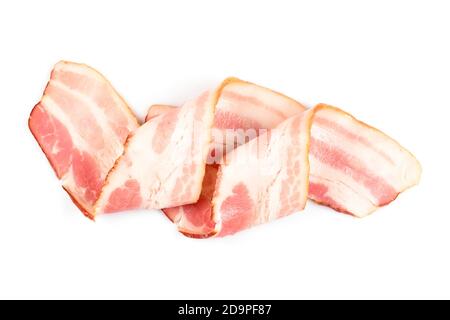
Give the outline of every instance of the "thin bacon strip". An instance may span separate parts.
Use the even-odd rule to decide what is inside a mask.
[[[140,127],[126,104],[103,76],[85,65],[61,61],[55,66],[43,96],[30,115],[29,127],[73,201],[88,217],[93,218],[96,213],[106,213],[138,208],[161,208],[185,235],[193,237],[225,236],[303,209],[308,196],[315,201],[352,215],[363,217],[394,200],[400,192],[418,183],[421,173],[420,163],[410,153],[382,132],[361,122],[340,109],[322,103],[308,111],[299,103],[277,92],[234,78],[228,78],[213,91],[209,91],[179,108],[162,105],[153,106],[148,113],[145,124]]]
[[[212,219],[216,225],[216,236],[226,236],[256,225],[261,224],[303,210],[307,201],[308,191],[309,163],[308,159],[310,132],[314,109],[289,118],[278,126],[230,152],[227,156],[226,163],[220,166],[212,202]]]
[[[152,105],[148,110],[147,114],[145,118],[145,122],[146,122],[162,114],[175,109],[178,107],[166,105]]]
[[[412,154],[391,138],[380,131],[358,120],[342,110],[328,105],[320,104],[312,125],[310,159],[311,166],[309,198],[340,211],[359,217],[367,216],[379,207],[387,204],[394,200],[404,190],[419,183],[421,168],[419,163]]]
[[[99,73],[86,65],[62,61],[55,65],[41,101],[33,108],[29,120],[29,127],[49,161],[57,176],[62,182],[63,187],[83,213],[93,219],[93,205],[98,197],[106,176],[116,160],[123,151],[123,145],[129,133],[138,127],[138,122],[125,102],[106,79]]]
[[[108,175],[106,183],[96,204],[96,213],[107,213],[140,208],[157,209],[197,202],[200,194],[211,137],[211,130],[219,87],[216,91],[206,92],[196,99],[188,102],[180,108],[173,109],[153,118],[140,127],[129,137],[124,152]]]
[[[139,208],[156,209],[174,207],[197,202],[201,194],[212,137],[216,137],[212,131],[213,124],[224,129],[239,122],[240,127],[252,113],[244,110],[239,118],[234,117],[237,108],[252,110],[257,107],[260,116],[253,116],[252,126],[257,122],[264,127],[280,118],[287,117],[295,113],[301,105],[293,100],[264,88],[233,78],[228,78],[213,91],[208,92],[176,109],[161,105],[151,109],[147,118],[151,119],[133,133],[127,143],[125,152],[108,175],[106,184],[96,205],[96,213],[106,213]],[[213,147],[212,151],[221,150]],[[216,108],[220,108],[220,112],[216,112]]]
[[[309,159],[311,169],[309,179],[309,198],[317,202],[346,213],[359,217],[363,217],[371,213],[379,207],[387,204],[392,201],[403,191],[419,182],[421,171],[420,164],[412,155],[395,141],[380,131],[363,123],[340,109],[320,103],[314,110],[311,132],[311,143]],[[194,210],[197,204],[190,204],[187,211],[184,207],[168,208],[163,210],[168,217],[177,224],[179,229],[183,234],[193,237],[199,238],[213,235],[219,232],[216,225],[220,218],[213,218],[212,212],[207,213],[207,202],[213,203],[212,193],[208,191],[203,196],[198,209]],[[204,184],[211,184],[216,181],[209,178]],[[254,165],[248,165],[248,170],[252,169]],[[195,216],[196,211],[202,214]],[[160,108],[159,113],[165,111]],[[236,170],[235,177],[239,175]],[[212,188],[208,185],[207,190]]]
[[[212,219],[211,206],[212,197],[215,189],[217,166],[222,162],[225,154],[239,145],[244,144],[250,138],[255,138],[267,128],[273,128],[286,119],[299,114],[305,110],[304,106],[292,99],[272,90],[234,78],[230,78],[224,81],[222,90],[217,104],[213,132],[213,142],[211,148],[210,163],[216,163],[207,165],[205,179],[203,180],[202,191],[198,202],[182,206],[166,208],[162,209],[167,217],[177,225],[180,232],[188,236],[198,238],[208,237],[217,233],[216,224]],[[146,120],[152,121],[158,116],[177,107],[156,105],[150,108]]]

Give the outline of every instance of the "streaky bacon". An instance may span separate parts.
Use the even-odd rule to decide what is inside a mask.
[[[86,216],[93,218],[93,204],[97,199],[107,174],[116,160],[123,153],[123,145],[129,133],[138,127],[138,122],[126,103],[106,79],[98,72],[87,65],[70,62],[62,61],[55,65],[41,100],[33,109],[29,118],[29,128],[47,157],[57,176],[62,181],[62,185],[74,202]]]
[[[421,166],[414,156],[395,141],[380,131],[356,119],[347,113],[335,107],[324,104],[318,104],[313,110],[311,132],[309,190],[308,197],[321,204],[326,205],[339,211],[359,217],[363,217],[371,213],[379,207],[387,204],[392,201],[403,191],[419,182],[421,173]],[[184,234],[192,237],[199,238],[214,235],[226,235],[227,231],[221,232],[217,224],[220,220],[220,214],[214,217],[210,209],[208,221],[207,207],[208,199],[211,207],[213,202],[212,192],[207,191],[204,195],[201,202],[189,205],[189,212],[185,211],[184,207],[162,209],[168,217],[177,224],[180,231]],[[204,182],[204,186],[209,183],[207,190],[211,190],[211,185],[216,180],[209,179]],[[242,192],[246,190],[240,185],[236,190]],[[159,109],[152,112],[163,113],[165,109]],[[247,165],[247,170],[253,169],[255,165]],[[202,213],[197,216],[193,215],[195,211]],[[245,225],[244,215],[241,223]],[[237,170],[233,176],[239,176]],[[195,219],[195,223],[189,222]],[[198,208],[194,210],[197,204]]]
[[[340,211],[359,217],[367,216],[379,207],[387,204],[394,200],[403,191],[419,182],[421,173],[421,166],[411,153],[402,147],[399,143],[380,131],[356,119],[349,114],[335,107],[319,103],[313,122],[311,136],[310,161],[311,165],[309,197],[316,202],[326,205]]]
[[[197,98],[186,103],[180,108],[168,108],[163,114],[154,116],[130,135],[125,147],[125,151],[108,175],[105,185],[95,206],[96,213],[108,213],[139,208],[158,209],[177,206],[196,202],[200,195],[211,138],[211,133],[217,96],[221,86],[214,91],[205,92]]]
[[[188,102],[180,108],[158,105],[151,108],[147,117],[148,121],[134,132],[127,142],[124,154],[119,159],[109,174],[101,195],[95,206],[97,213],[106,213],[138,208],[157,209],[176,207],[182,205],[196,203],[201,196],[202,187],[213,135],[212,126],[224,129],[236,123],[236,121],[245,122],[248,116],[244,114],[238,119],[233,115],[237,108],[259,109],[260,117],[256,118],[264,126],[278,118],[290,116],[304,107],[293,100],[256,85],[234,78],[228,78],[214,90],[203,94],[196,99]],[[221,111],[216,113],[218,107]],[[263,101],[258,96],[264,97]]]
[[[207,238],[213,236],[217,233],[216,228],[216,224],[212,218],[211,211],[211,203],[215,188],[217,176],[218,165],[207,165],[205,169],[205,176],[203,180],[201,193],[197,202],[190,204],[168,208],[163,208],[162,210],[167,217],[177,226],[178,230],[186,236],[194,238]]]
[[[225,163],[220,166],[217,178],[214,195],[212,201],[212,219],[216,224],[217,236],[225,236],[303,210],[308,197],[309,171],[309,162],[308,157],[311,126],[314,110],[309,110],[298,115],[290,117],[275,128],[240,146],[228,153]]]
[[[191,204],[163,209],[167,217],[177,225],[179,231],[188,236],[196,238],[208,237],[218,233],[216,229],[216,224],[212,219],[211,202],[215,187],[218,164],[222,163],[223,159],[227,152],[248,141],[244,139],[252,136],[248,134],[250,130],[254,131],[253,139],[258,136],[262,129],[273,128],[288,118],[299,114],[306,109],[302,104],[290,98],[272,90],[235,78],[228,78],[223,83],[216,107],[213,132],[213,141],[210,152],[214,155],[210,157],[213,164],[206,165],[206,172],[199,201]],[[162,105],[155,105],[149,108],[147,119],[151,121],[157,116],[177,107]]]
[[[138,208],[161,209],[177,226],[179,231],[190,237],[200,238],[229,235],[250,227],[303,210],[307,197],[317,202],[358,217],[366,216],[378,208],[391,202],[403,191],[419,182],[421,173],[420,165],[413,155],[387,135],[333,106],[322,104],[308,110],[298,102],[272,90],[235,78],[227,78],[214,90],[208,91],[179,108],[166,105],[153,105],[148,112],[145,125],[140,126],[125,102],[102,75],[86,65],[63,61],[55,65],[41,101],[33,108],[29,120],[29,127],[48,159],[63,187],[83,213],[93,219],[96,213],[107,213]]]

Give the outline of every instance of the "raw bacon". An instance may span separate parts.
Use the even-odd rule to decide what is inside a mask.
[[[214,126],[221,129],[261,129],[274,128],[284,120],[306,109],[302,104],[282,94],[255,84],[235,78],[228,78],[222,84],[223,88],[220,94],[216,110]]]
[[[308,110],[298,102],[272,90],[234,78],[225,79],[215,90],[207,91],[179,108],[166,105],[154,105],[149,110],[144,124],[140,126],[127,105],[104,77],[88,66],[69,62],[60,62],[54,68],[41,101],[34,107],[29,119],[29,127],[72,200],[88,217],[93,218],[98,213],[108,213],[138,208],[161,209],[184,235],[199,238],[229,235],[253,226],[303,210],[308,198],[338,210],[361,218],[394,200],[402,191],[420,182],[421,168],[414,156],[385,134],[333,106],[322,104]]]
[[[216,159],[226,141],[217,141],[215,137],[223,137],[212,132],[213,125],[220,130],[241,128],[265,127],[304,109],[299,103],[280,94],[274,94],[271,90],[234,78],[227,78],[215,90],[208,92],[178,108],[160,105],[151,108],[147,117],[148,121],[133,133],[127,142],[125,153],[118,161],[109,174],[100,197],[95,206],[97,213],[103,212],[107,213],[139,208],[156,209],[175,207],[180,205],[196,203],[200,197],[208,159],[212,152]],[[251,123],[249,119],[255,107],[258,111],[258,117],[253,116]],[[243,109],[238,117],[234,116],[238,109]]]
[[[309,198],[340,211],[359,217],[363,217],[371,213],[379,207],[387,204],[394,200],[401,192],[419,182],[421,171],[420,165],[413,155],[392,139],[380,131],[356,119],[347,113],[339,109],[328,105],[320,104],[314,118],[311,135],[310,162],[311,166]]]
[[[216,225],[217,236],[224,236],[232,234],[255,225],[263,223],[303,210],[307,200],[308,192],[309,163],[308,156],[311,124],[314,110],[310,110],[289,118],[278,126],[230,152],[227,156],[225,164],[221,165],[218,173],[215,191],[212,202],[212,219]]]
[[[129,138],[126,145],[124,154],[119,158],[114,167],[108,175],[105,185],[95,206],[97,213],[109,213],[138,208],[157,209],[197,202],[200,193],[211,139],[211,130],[214,114],[214,107],[217,100],[217,95],[214,91],[204,93],[196,99],[188,102],[180,108],[173,109],[148,121],[134,132]]]
[[[273,128],[283,121],[292,116],[297,115],[306,109],[303,105],[292,99],[272,90],[235,78],[228,78],[221,84],[221,90],[216,107],[213,131],[213,139],[210,152],[211,156],[208,163],[200,197],[198,202],[182,206],[163,208],[163,211],[169,219],[175,223],[180,231],[187,236],[198,238],[208,237],[218,233],[216,222],[212,220],[211,202],[215,187],[217,170],[226,153],[256,137],[267,128]],[[155,105],[149,108],[146,120],[151,121],[157,116],[174,109],[176,107],[164,105]]]
[[[326,205],[339,211],[359,217],[364,217],[378,208],[391,202],[404,190],[418,183],[421,172],[420,164],[412,155],[395,141],[380,131],[365,124],[338,108],[323,104],[319,104],[312,110],[307,112],[313,112],[311,131],[311,142],[309,158],[311,170],[309,174],[309,198],[321,204]],[[202,195],[202,201],[197,204],[190,204],[187,211],[184,207],[162,209],[166,215],[175,222],[182,233],[192,237],[198,237],[227,234],[227,230],[222,233],[216,225],[221,219],[221,215],[216,213],[218,207],[207,214],[207,205],[209,199],[210,207],[216,202],[209,191]],[[255,163],[246,165],[246,170],[234,170],[228,171],[231,177],[239,176],[238,172],[248,172],[255,168]],[[207,179],[203,185],[216,182],[212,179]],[[202,212],[202,215],[194,215],[193,212]],[[151,111],[161,113],[164,109]],[[216,187],[219,191],[221,187],[218,183]],[[246,225],[244,217],[241,224]],[[205,190],[211,189],[210,185]]]
[[[89,217],[93,218],[93,204],[97,200],[105,178],[117,158],[123,151],[123,145],[129,133],[138,127],[138,122],[125,102],[106,79],[99,73],[86,65],[69,62],[59,62],[54,68],[41,100],[32,110],[29,120],[29,127],[49,161],[63,186],[77,206]]]
[[[152,105],[148,110],[147,114],[145,118],[145,122],[146,122],[156,117],[157,116],[162,114],[168,111],[176,109],[177,107],[166,105]]]
[[[218,163],[223,159],[226,154],[238,146],[247,142],[255,138],[267,129],[274,128],[283,121],[292,116],[298,114],[306,109],[302,104],[282,94],[255,84],[235,78],[228,78],[223,83],[223,89],[219,97],[216,109],[213,132],[213,144],[211,147],[211,162]]]
[[[201,193],[197,202],[181,206],[161,209],[164,213],[177,227],[179,232],[183,233],[186,236],[194,238],[207,238],[217,234],[216,223],[212,217],[212,207],[211,203],[215,188],[217,177],[218,165],[207,165],[205,169],[205,176],[203,180]]]

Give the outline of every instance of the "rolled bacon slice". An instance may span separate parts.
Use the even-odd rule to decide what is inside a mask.
[[[309,164],[308,155],[309,151],[310,131],[314,110],[310,110],[289,118],[273,129],[244,144],[227,154],[226,163],[221,165],[218,172],[214,195],[212,201],[212,219],[215,225],[216,236],[224,236],[303,210],[307,201],[309,180]]]
[[[293,100],[269,90],[235,78],[228,78],[214,90],[203,94],[196,99],[187,103],[180,108],[173,108],[160,105],[150,109],[147,122],[134,132],[127,142],[124,154],[119,159],[109,174],[100,197],[95,206],[97,213],[107,213],[138,208],[155,209],[175,207],[182,205],[196,203],[200,197],[208,159],[210,153],[212,136],[216,136],[212,131],[213,125],[221,130],[227,128],[246,128],[263,127],[294,114],[301,105]],[[246,108],[250,111],[243,110],[237,118],[236,114],[237,110]],[[258,116],[251,115],[251,110],[258,110]],[[212,151],[222,149],[213,147]],[[219,141],[220,145],[227,142]],[[216,112],[217,107],[220,111]]]
[[[321,204],[326,205],[338,211],[361,217],[367,216],[379,207],[391,202],[403,191],[419,182],[421,173],[421,166],[414,156],[395,141],[380,131],[356,119],[347,113],[335,107],[319,103],[313,110],[311,131],[309,191],[309,198]],[[164,209],[165,214],[178,225],[179,230],[185,235],[198,238],[214,235],[226,235],[227,231],[221,232],[217,224],[221,221],[220,214],[213,213],[210,208],[213,198],[212,185],[216,180],[210,178],[204,181],[205,192],[198,203],[181,207]],[[214,188],[221,189],[218,183]],[[211,204],[208,211],[208,201]],[[254,167],[249,165],[248,170]],[[158,112],[165,111],[161,108]]]
[[[105,78],[95,70],[83,64],[62,61],[55,65],[41,101],[33,108],[29,120],[29,128],[47,157],[57,176],[62,182],[63,187],[83,213],[93,219],[93,205],[99,195],[106,176],[116,160],[123,152],[123,145],[129,133],[138,127],[138,122],[126,103]]]

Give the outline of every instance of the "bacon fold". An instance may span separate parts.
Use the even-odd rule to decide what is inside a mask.
[[[306,112],[311,113],[311,128],[309,133],[302,132],[304,139],[310,139],[308,179],[304,178],[298,170],[290,171],[292,179],[304,182],[309,180],[309,198],[319,203],[330,207],[338,211],[361,217],[367,216],[378,208],[391,202],[403,191],[419,182],[421,173],[420,165],[413,155],[392,139],[380,131],[358,120],[342,110],[326,104],[320,104]],[[168,218],[177,224],[179,231],[188,236],[197,238],[208,237],[214,235],[223,236],[261,222],[270,220],[274,215],[265,207],[258,210],[253,209],[261,204],[262,195],[253,198],[248,195],[259,193],[255,189],[264,184],[263,179],[264,171],[258,169],[267,159],[260,159],[256,162],[249,161],[240,168],[228,163],[219,167],[219,177],[225,172],[232,179],[241,179],[244,183],[227,183],[210,177],[203,182],[204,191],[198,203],[180,207],[163,209]],[[251,158],[251,148],[256,142],[251,141],[245,145],[226,155],[227,159],[237,153]],[[248,199],[235,202],[215,199],[222,193],[220,190],[232,186],[237,188],[222,192],[232,199]],[[227,209],[227,203],[234,203],[229,210],[222,210],[222,202],[226,202],[223,209]],[[246,175],[255,170],[260,173],[251,177]],[[165,109],[153,110],[152,113],[164,113]],[[226,229],[222,230],[223,221],[230,220],[231,224],[224,223]],[[268,126],[269,132],[278,132],[279,128],[272,130]],[[291,135],[284,135],[284,139],[292,139]],[[235,117],[239,118],[239,110],[237,107]],[[290,159],[288,154],[283,152],[283,157]],[[265,214],[266,220],[260,217],[259,214]],[[283,199],[279,204],[285,204],[287,200]],[[299,205],[296,211],[302,210]],[[252,207],[251,211],[244,208]],[[305,112],[299,109],[297,113]],[[237,211],[240,205],[242,211]],[[225,136],[225,131],[220,133]]]
[[[290,98],[272,90],[235,78],[228,78],[213,90],[207,91],[180,107],[154,105],[149,110],[144,123],[141,127],[125,102],[102,75],[88,66],[70,62],[59,62],[54,68],[41,100],[32,110],[29,120],[29,127],[72,200],[90,219],[100,213],[108,213],[139,208],[161,209],[184,235],[197,238],[228,235],[303,210],[308,198],[342,212],[361,218],[394,200],[400,193],[419,182],[421,173],[420,165],[413,155],[384,133],[358,120],[341,109],[321,103],[310,109]]]
[[[127,141],[124,154],[120,157],[107,177],[106,183],[96,204],[96,213],[108,213],[138,208],[157,209],[196,202],[200,194],[211,137],[211,129],[213,121],[217,92],[206,92],[196,99],[188,102],[181,107],[167,112],[148,121],[134,132]]]

